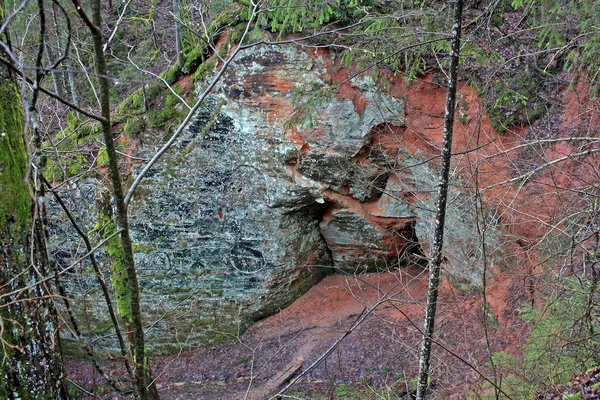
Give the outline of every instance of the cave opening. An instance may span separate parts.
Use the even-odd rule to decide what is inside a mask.
[[[322,204],[315,203],[315,212],[318,229],[320,240],[324,243],[324,247],[330,261],[330,265],[326,266],[321,266],[328,269],[327,276],[335,273],[334,255],[323,233],[321,226],[326,217],[328,213],[334,206],[334,202],[333,202],[325,198]]]
[[[424,268],[428,267],[428,258],[425,254],[422,248],[418,237],[416,233],[416,225],[417,221],[414,220],[406,226],[403,230],[398,233],[401,238],[405,241],[405,245],[398,258],[398,263],[400,267],[405,267],[418,266]]]

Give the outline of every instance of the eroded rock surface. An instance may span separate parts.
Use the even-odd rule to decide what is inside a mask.
[[[271,46],[243,50],[185,133],[163,159],[149,173],[129,210],[146,320],[154,326],[149,332],[151,346],[208,343],[228,333],[237,334],[250,323],[284,308],[333,270],[351,273],[389,269],[410,264],[423,265],[432,233],[437,182],[436,161],[423,154],[408,153],[399,134],[405,130],[405,103],[402,93],[391,94],[378,88],[369,76],[346,80],[345,73],[329,53],[306,52],[297,48]],[[480,281],[481,256],[471,250],[477,240],[473,200],[456,175],[450,199],[446,274],[466,286],[477,286]],[[309,94],[319,91],[337,93],[313,108]],[[85,286],[87,296],[93,298],[94,314],[102,308],[96,289]],[[148,144],[138,149],[139,157],[150,157],[156,148]],[[303,109],[306,113],[289,126],[288,118]],[[384,144],[380,136],[396,138]],[[103,344],[114,344],[109,337]]]

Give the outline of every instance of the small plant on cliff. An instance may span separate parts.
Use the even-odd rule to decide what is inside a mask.
[[[563,293],[557,298],[546,298],[546,307],[539,309],[533,308],[529,305],[522,308],[520,312],[522,319],[531,326],[523,357],[515,356],[502,352],[494,355],[494,360],[506,374],[503,385],[506,391],[518,398],[531,398],[541,388],[568,382],[569,378],[598,364],[600,360],[597,351],[600,346],[600,339],[597,333],[600,328],[600,322],[595,318],[589,318],[591,313],[597,312],[597,305],[590,309],[590,304],[597,304],[595,300],[590,303],[590,296],[595,296],[594,283],[588,280],[571,277],[564,280],[562,287]]]
[[[600,4],[593,0],[570,0],[566,1],[554,0],[535,1],[531,0],[514,0],[511,4],[515,10],[523,10],[526,21],[537,34],[537,46],[553,55],[548,59],[548,65],[559,62],[564,63],[563,69],[568,70],[574,69],[579,71],[586,70],[590,76],[592,81],[596,81],[600,76],[600,32],[597,27],[600,21]]]

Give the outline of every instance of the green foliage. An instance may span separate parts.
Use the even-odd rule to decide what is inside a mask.
[[[293,100],[295,108],[283,125],[286,129],[290,129],[295,125],[306,125],[310,127],[314,126],[313,116],[318,115],[328,101],[329,102],[333,97],[334,93],[332,87],[318,82],[307,82],[306,84],[298,88],[293,91]]]
[[[348,22],[357,20],[366,15],[366,12],[377,3],[371,0],[341,0],[325,2],[321,1],[293,0],[269,0],[265,6],[268,11],[261,22],[262,26],[268,26],[272,32],[278,32],[282,34],[311,30],[334,21],[341,22]]]
[[[411,80],[420,75],[431,66],[439,66],[433,54],[442,53],[441,59],[446,59],[445,55],[450,50],[446,32],[450,31],[450,21],[448,13],[441,13],[433,8],[422,8],[408,4],[405,9],[393,9],[381,11],[384,15],[372,14],[365,18],[362,24],[353,31],[354,35],[337,42],[344,45],[348,48],[342,54],[342,59],[347,66],[359,69],[370,69],[374,66],[387,68],[397,73],[402,73]]]
[[[534,121],[542,116],[546,111],[547,102],[538,95],[542,78],[538,72],[534,72],[522,71],[524,72],[515,73],[510,76],[502,76],[498,79],[494,80],[490,87],[484,95],[484,100],[490,120],[494,129],[499,132],[505,132],[512,126],[516,124],[530,124]]]
[[[494,355],[495,364],[512,373],[503,381],[503,389],[516,398],[533,398],[536,391],[542,386],[554,385],[567,382],[571,376],[586,370],[599,362],[597,350],[600,346],[600,339],[596,333],[600,327],[600,321],[592,316],[596,311],[590,308],[591,296],[595,296],[595,285],[586,279],[570,277],[563,282],[564,292],[558,299],[546,299],[547,306],[543,309],[535,309],[528,305],[521,309],[521,318],[532,327],[525,348],[525,353],[523,357],[512,356],[502,352]]]
[[[537,46],[552,53],[556,59],[562,61],[564,70],[586,70],[595,82],[598,78],[600,67],[600,21],[600,3],[594,0],[546,0],[542,1],[526,0],[514,0],[511,4],[515,10],[528,10],[527,19],[530,26],[535,28],[537,33]]]
[[[44,153],[47,158],[47,164],[45,170],[45,177],[50,181],[60,181],[84,173],[91,167],[94,152],[100,147],[101,125],[85,120],[81,119],[73,112],[67,113],[67,124],[55,137],[52,142],[48,142],[44,143]]]

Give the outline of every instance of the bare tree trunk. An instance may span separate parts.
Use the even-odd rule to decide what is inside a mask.
[[[79,107],[79,98],[77,92],[77,88],[75,83],[74,74],[73,72],[69,72],[67,73],[68,77],[68,80],[71,93],[71,96],[73,104],[77,107]],[[67,59],[67,70],[72,70],[72,65],[69,59]]]
[[[34,205],[25,179],[29,159],[23,136],[23,112],[20,96],[13,78],[5,67],[0,67],[0,304],[0,399],[68,399],[68,394],[54,305],[48,283],[39,283],[40,279],[51,273],[46,270],[48,263],[47,254],[40,245],[46,243],[39,215],[34,216]],[[0,5],[0,20],[4,20],[2,3]]]
[[[99,83],[101,113],[104,119],[102,123],[103,134],[108,158],[113,197],[116,207],[116,226],[121,232],[122,260],[127,278],[125,282],[128,286],[130,305],[129,315],[120,315],[124,319],[130,320],[132,331],[128,333],[135,366],[134,375],[134,392],[136,399],[159,399],[158,393],[146,355],[143,325],[140,306],[139,287],[133,253],[133,247],[129,232],[128,218],[118,163],[118,156],[115,148],[110,117],[110,86],[105,56],[103,48],[101,7],[100,0],[93,0],[92,5],[92,21],[89,20],[78,4],[78,11],[93,34],[95,60]]]
[[[55,88],[55,92],[61,97],[66,97],[66,87],[64,78],[63,73],[59,72],[51,71],[52,76],[53,84]],[[59,24],[57,20],[57,16],[56,7],[54,3],[52,3],[53,28],[53,32],[55,36],[56,47],[60,53],[61,44],[60,41],[60,33]],[[50,43],[46,40],[46,53],[48,64],[51,65],[55,62],[55,56],[54,51]]]
[[[61,90],[60,85],[58,81],[58,77],[56,72],[52,71],[51,73],[53,86],[54,86],[54,90],[59,96],[64,97],[64,92],[65,91]],[[46,45],[46,51],[47,61],[49,65],[52,65],[54,57],[52,48],[51,47],[47,42]]]
[[[177,58],[178,68],[181,70],[184,66],[184,57],[182,39],[182,26],[180,5],[179,0],[173,0],[173,13],[176,19],[175,24],[176,29],[175,34],[176,44]]]
[[[460,42],[463,0],[456,0],[452,30],[448,86],[446,102],[444,130],[443,137],[442,159],[436,216],[436,222],[434,235],[433,252],[429,265],[429,280],[427,301],[422,342],[419,360],[419,373],[416,400],[425,400],[429,377],[432,338],[434,331],[442,255],[447,198],[448,191],[452,141],[459,60]]]

